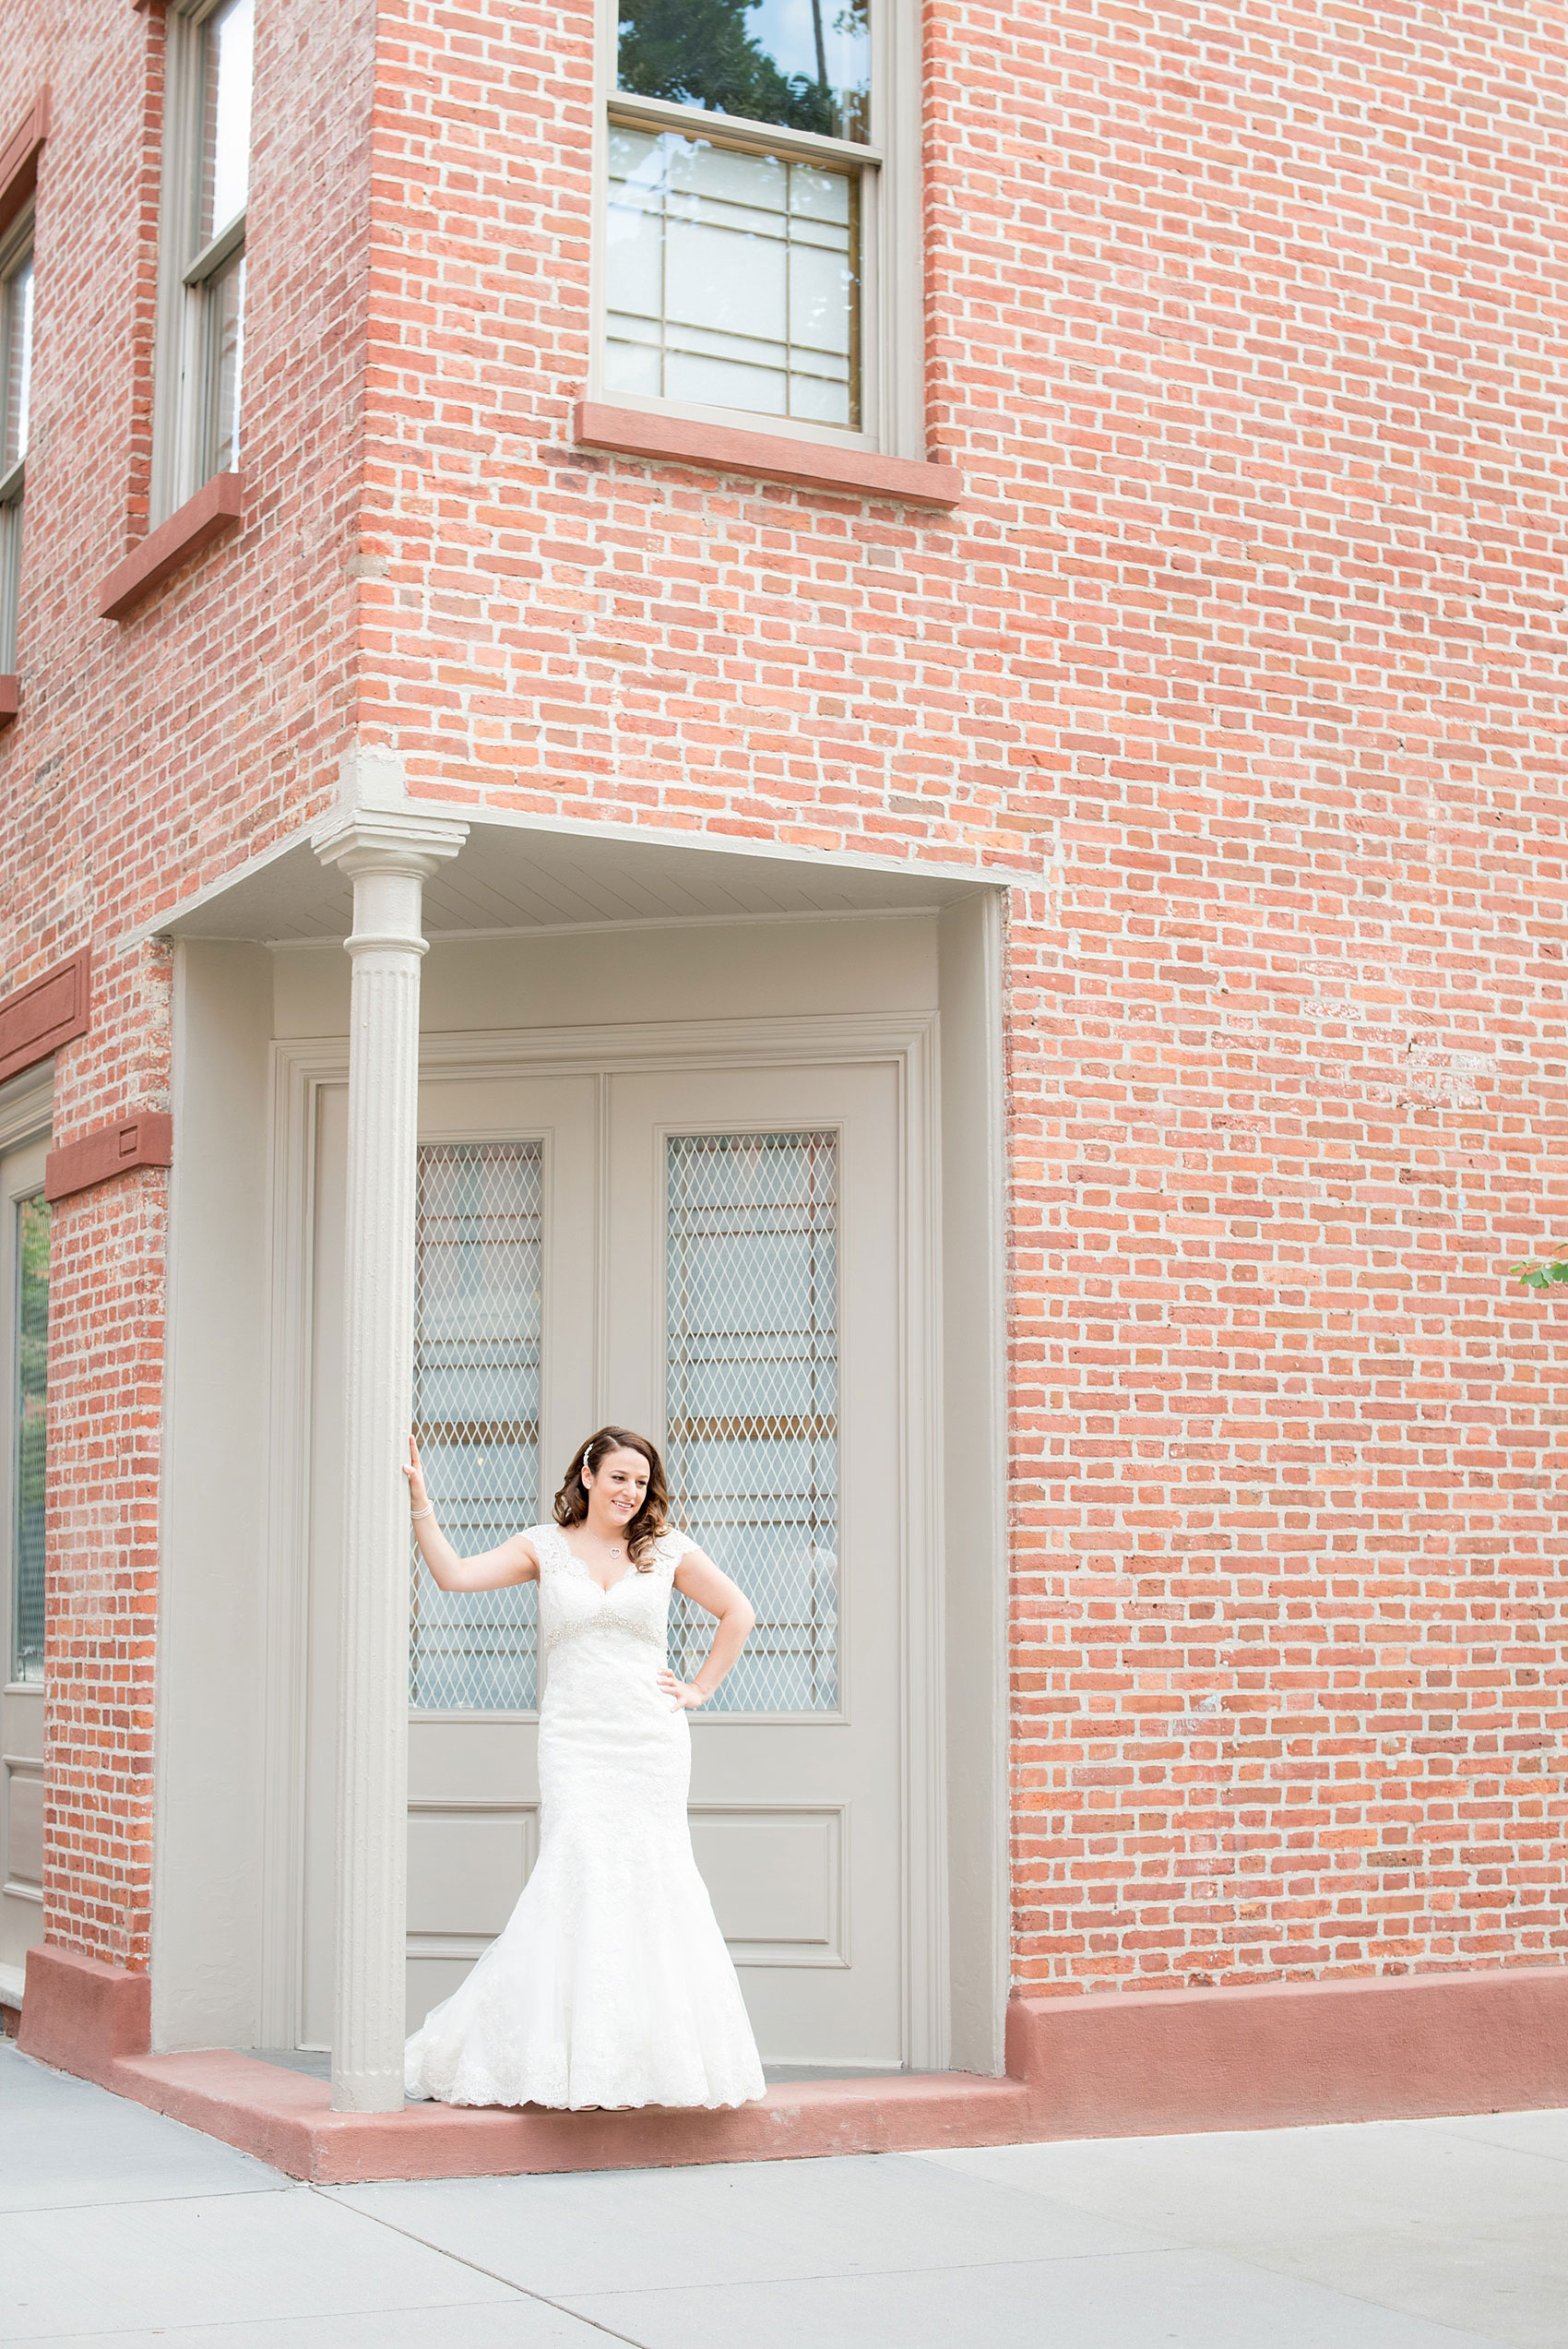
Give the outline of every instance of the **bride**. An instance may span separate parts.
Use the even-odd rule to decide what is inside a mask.
[[[548,1670],[538,1730],[541,1830],[537,1863],[505,1927],[453,1996],[434,2009],[406,2045],[407,2093],[459,2105],[729,2106],[762,2096],[766,2086],[738,1983],[692,1852],[686,1809],[691,1761],[687,1711],[706,1703],[738,1657],[755,1617],[745,1597],[696,1545],[666,1527],[667,1488],[659,1451],[642,1436],[607,1425],[578,1448],[554,1501],[553,1520],[478,1556],[461,1559],[438,1527],[412,1437],[406,1467],[415,1534],[433,1578],[443,1591],[478,1591],[538,1580],[540,1656]],[[711,1649],[693,1684],[681,1683],[667,1666],[666,1624],[672,1586],[719,1619]]]

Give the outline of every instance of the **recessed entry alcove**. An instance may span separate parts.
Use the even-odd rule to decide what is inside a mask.
[[[1004,876],[758,852],[620,830],[473,817],[463,848],[424,887],[414,1403],[459,1545],[478,1547],[539,1518],[580,1434],[610,1416],[644,1426],[665,1445],[683,1518],[751,1591],[760,1628],[722,1706],[694,1720],[693,1832],[767,2062],[824,2075],[1002,2067],[1006,1957],[1001,983]],[[332,2036],[333,1800],[342,1666],[338,1630],[350,888],[300,836],[160,921],[175,951],[175,1069],[153,1981],[154,2047],[322,2048]],[[529,1593],[452,1604],[410,1575],[408,1999],[411,2017],[445,1993],[505,1920],[537,1846],[536,1663]]]

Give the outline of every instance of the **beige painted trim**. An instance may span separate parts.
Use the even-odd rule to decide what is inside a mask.
[[[1008,1198],[1004,996],[1004,904],[995,893],[946,910],[939,926],[942,1217],[941,1352],[944,1401],[942,1508],[948,1616],[944,1649],[951,1765],[948,1776],[954,2063],[998,2077],[1004,2069],[1004,2029],[1011,1971],[1008,1616],[1009,1568],[1006,1264]]]
[[[309,1556],[310,1358],[314,1300],[315,1177],[318,1094],[324,1081],[347,1082],[347,1044],[333,1042],[330,1055],[313,1056],[273,1048],[269,1120],[267,1315],[268,1469],[264,1532],[264,1809],[261,1844],[263,1934],[259,2004],[261,2043],[274,2047],[297,2045],[302,2023],[306,1759],[305,1752],[308,1588],[295,1564]]]
[[[903,1781],[907,1813],[905,1883],[909,1920],[928,1916],[932,1927],[925,1937],[905,1930],[907,2059],[913,2070],[944,2070],[951,2061],[949,1968],[944,1616],[945,1571],[940,1504],[944,1398],[941,1359],[940,1132],[936,1056],[937,1018],[926,1021],[899,1061],[902,1251],[900,1358],[905,1384],[900,1416],[905,1507]],[[917,1561],[926,1561],[923,1573],[909,1570]]]
[[[0,1088],[0,1151],[9,1151],[32,1140],[48,1141],[52,1132],[53,1064],[45,1064],[42,1074],[34,1068]]]
[[[882,164],[886,159],[879,147],[816,133],[711,113],[618,89],[612,85],[607,101],[610,118],[652,132],[670,130],[690,137],[695,125],[701,135],[711,133],[716,143],[754,153],[774,154],[808,162],[814,161],[850,168]]]

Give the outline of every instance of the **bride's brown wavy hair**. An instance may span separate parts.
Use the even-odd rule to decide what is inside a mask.
[[[553,1518],[564,1529],[583,1523],[588,1517],[588,1496],[581,1477],[585,1465],[595,1476],[610,1453],[624,1449],[638,1452],[648,1464],[648,1481],[643,1503],[628,1525],[626,1538],[628,1558],[640,1573],[651,1570],[653,1545],[666,1530],[670,1497],[664,1467],[658,1448],[647,1437],[618,1425],[605,1425],[588,1437],[575,1453],[553,1501]]]

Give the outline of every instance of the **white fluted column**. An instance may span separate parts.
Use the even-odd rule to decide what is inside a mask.
[[[317,854],[352,877],[354,895],[349,1101],[343,1489],[336,1846],[337,1940],[332,2099],[334,2109],[375,2112],[402,2108],[407,1881],[408,1620],[408,1505],[400,1469],[410,1418],[414,1299],[421,926],[423,881],[467,837],[464,824],[391,812],[353,814],[316,839]]]

